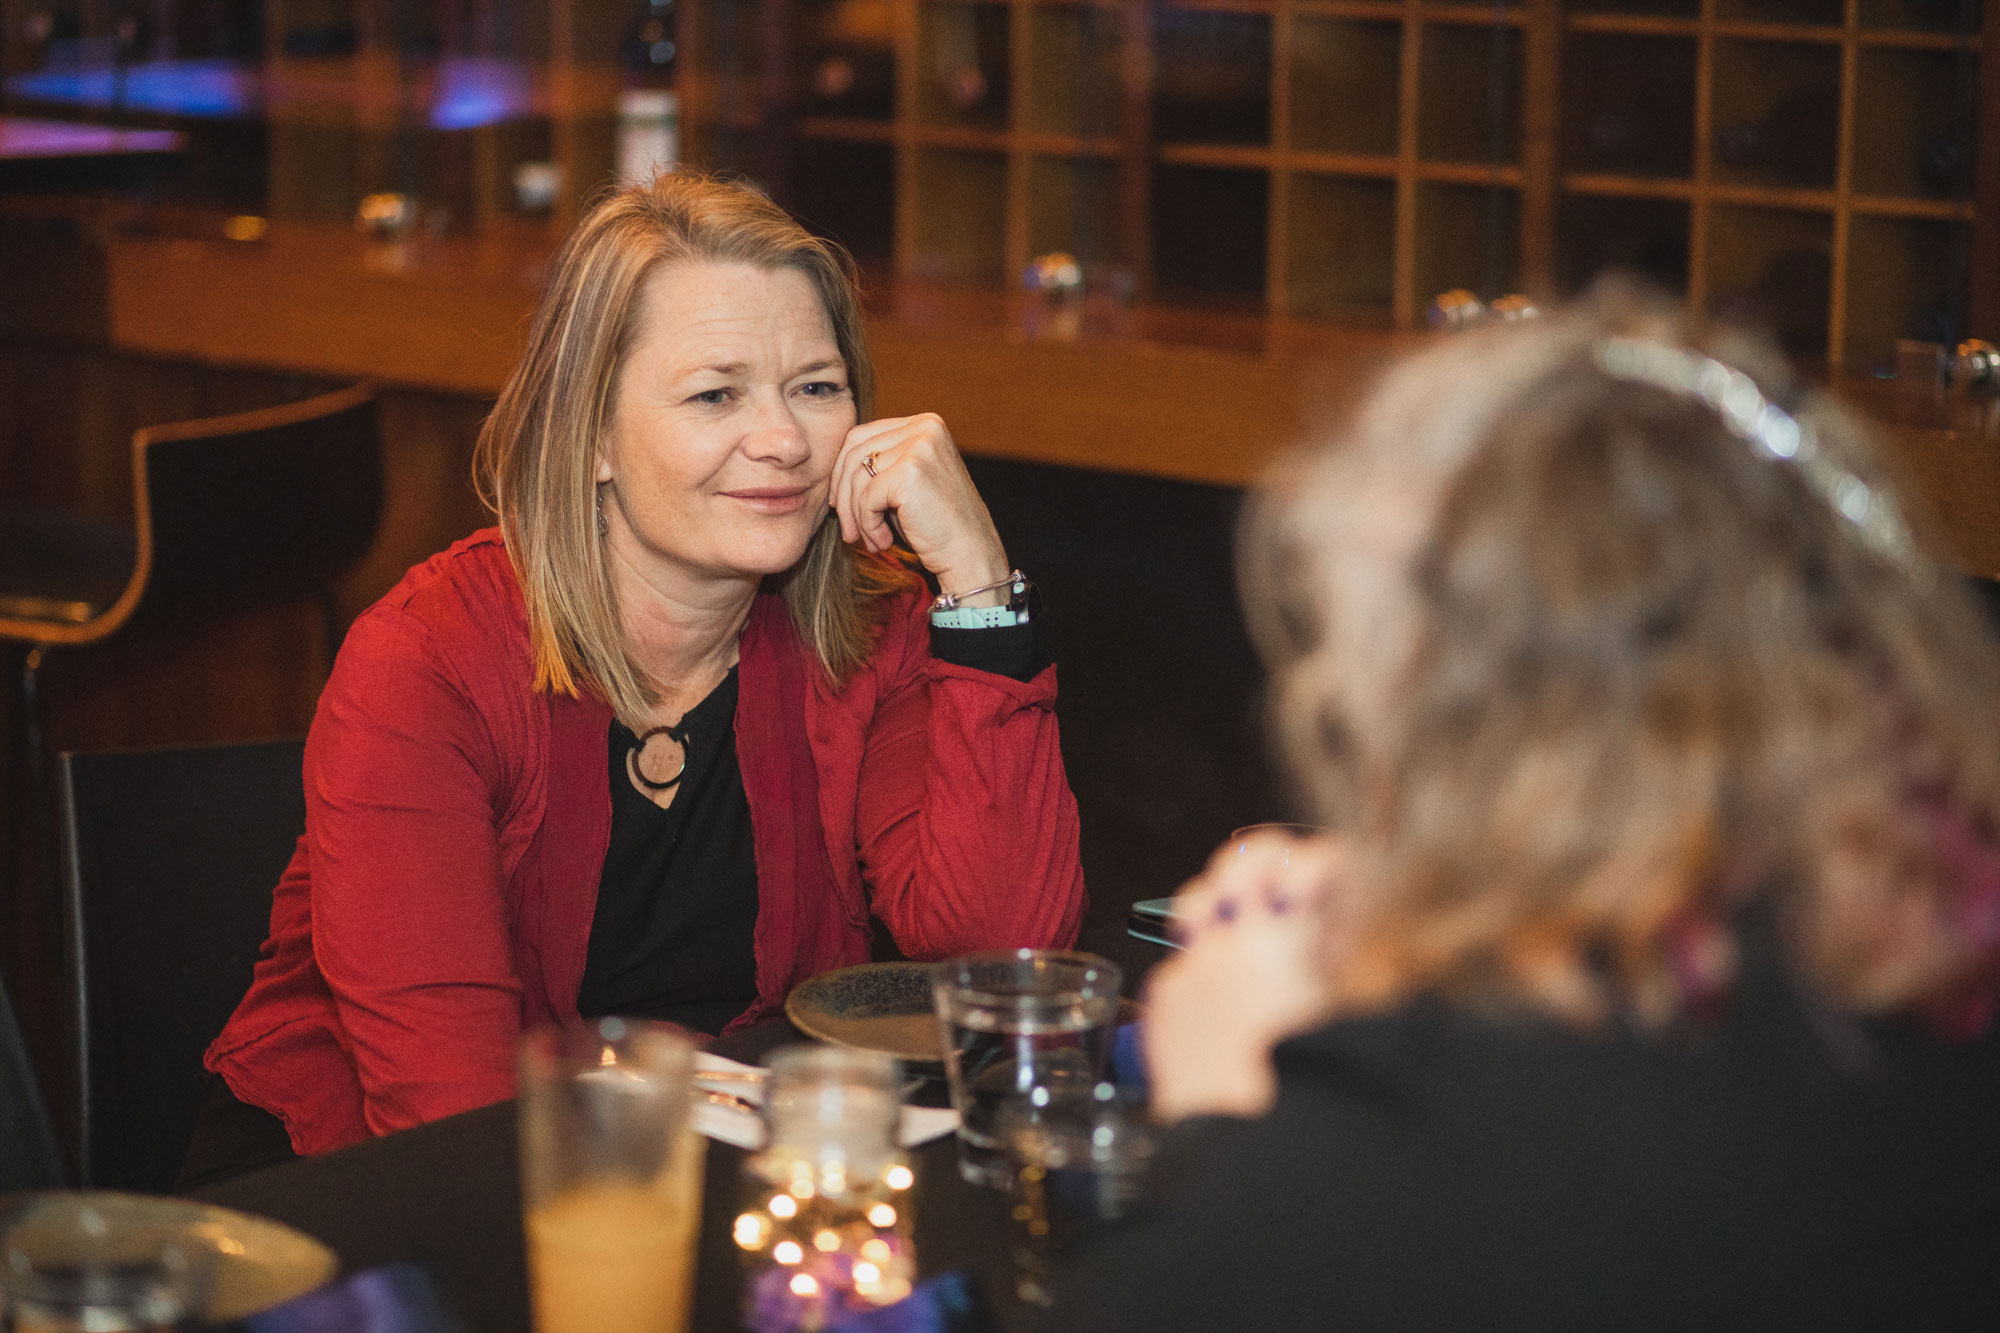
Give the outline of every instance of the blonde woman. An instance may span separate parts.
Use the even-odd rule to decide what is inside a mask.
[[[1188,950],[1154,974],[1147,1041],[1158,1111],[1178,1123],[1158,1210],[1087,1258],[1056,1313],[1072,1329],[1845,1329],[1990,1327],[2000,1312],[2000,1035],[1993,1020],[2000,945],[2000,651],[1880,472],[1854,419],[1758,351],[1649,304],[1610,292],[1571,314],[1441,342],[1393,370],[1329,446],[1300,452],[1265,486],[1245,535],[1246,602],[1274,675],[1275,729],[1303,793],[1334,836],[1221,858],[1183,896]]]
[[[207,1057],[217,1075],[188,1176],[337,1147],[509,1096],[523,1024],[611,1013],[650,1015],[713,1034],[774,1015],[796,982],[869,957],[871,912],[911,957],[1072,941],[1083,909],[1075,806],[1062,769],[1048,666],[1028,596],[942,422],[932,415],[871,421],[871,374],[849,260],[751,190],[676,174],[608,198],[586,216],[559,255],[527,347],[479,439],[479,473],[499,522],[417,568],[354,624],[322,698],[307,747],[308,831],[276,891],[271,935],[248,995]],[[936,600],[890,550],[910,552],[940,587]]]

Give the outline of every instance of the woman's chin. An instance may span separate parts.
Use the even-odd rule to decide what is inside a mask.
[[[793,543],[742,552],[738,567],[741,572],[766,578],[785,574],[802,561],[809,546],[809,539]]]

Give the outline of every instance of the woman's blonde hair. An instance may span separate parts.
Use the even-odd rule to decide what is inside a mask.
[[[814,237],[775,203],[749,188],[694,173],[670,173],[648,186],[618,189],[591,207],[561,248],[520,360],[481,430],[474,460],[479,490],[498,520],[523,590],[535,667],[534,688],[564,694],[594,690],[628,726],[646,717],[657,687],[637,660],[621,624],[597,517],[596,456],[615,398],[619,374],[638,335],[646,280],[661,267],[690,262],[734,263],[802,272],[812,284],[828,315],[860,419],[871,415],[874,386],[852,258],[837,244]],[[839,683],[864,661],[872,647],[881,596],[911,585],[903,568],[847,547],[829,510],[797,565],[774,580],[795,626],[832,680]]]
[[[1836,509],[1864,486],[1881,513],[1900,507],[1855,418],[1797,382],[1755,342],[1702,328],[1664,304],[1615,289],[1535,325],[1482,331],[1440,343],[1391,370],[1333,448],[1301,452],[1282,464],[1253,502],[1241,559],[1254,633],[1274,672],[1274,728],[1318,817],[1346,829],[1356,853],[1346,957],[1331,979],[1335,1003],[1369,1008],[1422,989],[1519,1003],[1588,1023],[1621,1014],[1659,1024],[1728,989],[1748,910],[1773,919],[1793,964],[1819,996],[1853,1013],[1900,1011],[1990,984],[1996,929],[1967,926],[2000,906],[2000,653],[1962,582],[1928,556],[1876,541]],[[1672,350],[1668,364],[1729,363],[1796,419],[1831,470],[1816,483],[1799,461],[1770,456],[1702,396],[1615,373],[1602,351],[1611,342]]]

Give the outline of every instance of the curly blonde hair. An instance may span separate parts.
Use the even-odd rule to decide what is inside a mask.
[[[1253,500],[1241,553],[1246,605],[1273,676],[1274,731],[1309,804],[1351,838],[1356,866],[1345,954],[1329,978],[1336,1004],[1370,1008],[1423,989],[1521,1004],[1589,1024],[1620,1014],[1658,1025],[1729,986],[1746,906],[1770,903],[1794,965],[1817,995],[1853,1013],[1903,1011],[1991,981],[1995,926],[1968,928],[1977,906],[2000,910],[2000,652],[1960,578],[1941,572],[1918,525],[1915,555],[1872,545],[1793,464],[1764,456],[1700,397],[1610,374],[1597,350],[1614,336],[1692,350],[1741,370],[1793,416],[1835,466],[1884,500],[1895,493],[1854,416],[1796,381],[1759,345],[1617,288],[1543,320],[1444,340],[1391,369],[1332,447],[1300,450],[1279,465]]]

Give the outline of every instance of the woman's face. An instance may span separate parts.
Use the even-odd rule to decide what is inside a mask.
[[[794,269],[765,270],[744,264],[697,262],[657,269],[642,288],[639,333],[619,375],[596,471],[613,554],[652,585],[743,581],[781,572],[796,564],[828,509],[828,482],[840,445],[856,421],[856,406],[828,315],[810,279]]]

